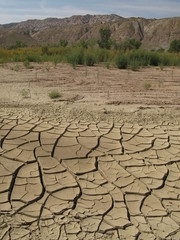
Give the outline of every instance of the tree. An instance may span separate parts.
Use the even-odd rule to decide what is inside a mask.
[[[68,41],[64,39],[61,39],[59,42],[59,46],[66,47],[68,45]]]
[[[124,50],[124,51],[128,50],[139,49],[140,45],[141,47],[141,42],[139,40],[133,39],[128,39],[126,40],[120,44],[120,49]]]
[[[17,40],[15,45],[14,48],[23,48],[27,46],[25,43],[19,40]]]
[[[100,48],[104,48],[109,49],[111,48],[111,41],[110,36],[111,38],[111,30],[108,28],[101,28],[99,32],[100,34],[100,38],[101,38],[98,42]]]
[[[169,52],[180,52],[180,40],[173,40],[170,44]]]

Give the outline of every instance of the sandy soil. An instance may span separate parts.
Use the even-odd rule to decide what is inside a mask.
[[[180,68],[166,68],[161,71],[159,67],[155,68],[147,68],[137,71],[112,69],[107,69],[101,66],[89,67],[82,67],[80,66],[74,69],[69,65],[59,64],[55,67],[51,64],[32,64],[33,68],[31,69],[27,69],[20,63],[15,64],[8,64],[0,66],[1,73],[0,77],[1,89],[0,95],[3,102],[18,102],[41,103],[47,103],[50,101],[47,93],[53,89],[57,89],[64,95],[63,99],[75,101],[81,100],[81,102],[101,104],[116,104],[116,105],[129,103],[138,104],[171,104],[175,105],[180,103]],[[24,99],[22,95],[22,90],[30,91],[27,95],[28,99]],[[148,84],[150,89],[146,89]]]
[[[180,240],[180,98],[180,68],[167,68],[163,70],[156,68],[146,68],[135,72],[128,70],[107,69],[102,66],[73,68],[69,65],[33,64],[31,69],[26,69],[23,64],[18,63],[0,66],[0,204],[0,239],[58,239],[62,240],[69,239],[93,240],[110,239],[136,239],[140,240],[151,239]],[[55,100],[49,98],[48,93],[55,89],[62,93],[62,97]]]

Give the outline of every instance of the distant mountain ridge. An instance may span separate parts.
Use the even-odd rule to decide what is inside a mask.
[[[171,41],[175,39],[180,39],[180,17],[159,19],[131,18],[124,18],[114,14],[109,15],[90,15],[80,16],[80,15],[62,19],[56,18],[49,18],[42,20],[29,20],[18,23],[13,23],[0,25],[0,46],[13,46],[18,40],[30,45],[58,44],[61,39],[66,39],[70,43],[79,41],[82,39],[86,40],[91,39],[99,39],[99,30],[104,27],[110,27],[112,34],[112,38],[119,42],[125,39],[134,38],[142,41],[142,47],[148,49],[157,48],[161,48],[167,49]]]

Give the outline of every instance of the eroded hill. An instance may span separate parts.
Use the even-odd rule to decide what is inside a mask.
[[[99,29],[103,27],[110,27],[112,34],[112,38],[119,42],[125,39],[134,38],[142,41],[142,47],[148,49],[157,48],[161,48],[167,49],[171,41],[175,39],[180,39],[180,17],[160,19],[129,18],[124,18],[113,14],[111,15],[96,15],[74,16],[62,19],[54,18],[48,18],[44,20],[30,20],[18,23],[15,23],[0,25],[0,46],[10,46],[14,44],[19,40],[29,45],[58,44],[60,39],[66,39],[70,43],[79,41],[82,39],[86,40],[91,39],[99,39]]]

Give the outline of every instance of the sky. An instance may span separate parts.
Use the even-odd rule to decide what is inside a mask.
[[[50,17],[55,17],[60,18],[69,17],[73,15],[98,14],[116,14],[123,17],[135,17],[156,18],[160,18],[180,16],[180,0],[0,0],[0,24],[2,24],[14,22],[18,22],[30,19],[42,19]]]

